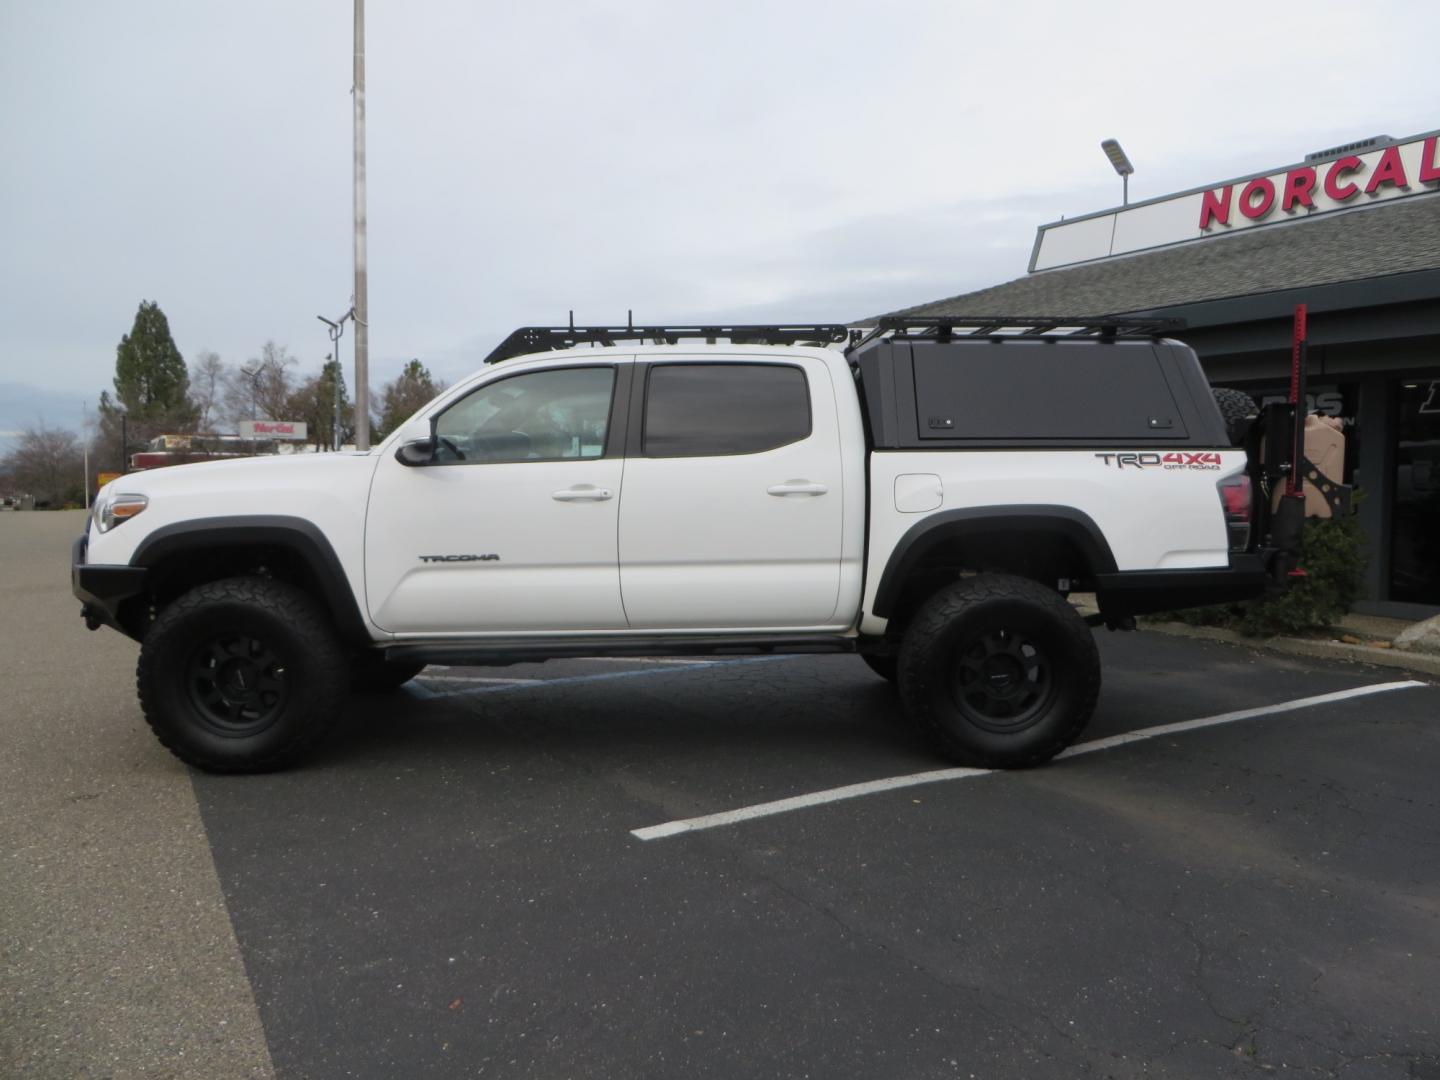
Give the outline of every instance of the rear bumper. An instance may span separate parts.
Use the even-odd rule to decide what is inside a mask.
[[[1229,567],[1184,570],[1132,571],[1096,575],[1095,579],[1097,600],[1102,613],[1115,616],[1137,615],[1246,600],[1261,596],[1275,587],[1275,579],[1269,570],[1271,559],[1265,552],[1231,555]]]
[[[122,605],[145,592],[146,568],[121,565],[89,564],[85,562],[88,543],[88,537],[82,534],[72,545],[71,575],[72,591],[82,604],[82,614],[89,629],[96,629],[101,625],[109,626],[131,637],[137,636],[125,623],[135,621],[122,619]]]

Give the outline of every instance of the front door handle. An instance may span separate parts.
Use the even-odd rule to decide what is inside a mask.
[[[767,493],[773,496],[803,495],[814,496],[822,495],[828,493],[828,486],[822,484],[800,479],[792,479],[779,484],[773,485],[767,488]]]
[[[601,488],[586,484],[571,486],[573,487],[552,492],[552,498],[558,501],[566,502],[579,501],[604,501],[613,498],[613,491],[608,488]]]

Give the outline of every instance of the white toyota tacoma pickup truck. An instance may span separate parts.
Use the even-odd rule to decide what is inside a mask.
[[[73,554],[72,583],[90,628],[108,624],[140,642],[137,683],[144,714],[162,743],[187,763],[212,771],[252,771],[286,766],[312,751],[340,714],[347,691],[399,686],[429,663],[488,664],[582,656],[853,652],[898,687],[905,709],[951,758],[988,766],[1026,766],[1047,760],[1076,738],[1095,708],[1101,672],[1091,627],[1130,628],[1135,614],[1260,595],[1293,570],[1296,543],[1273,527],[1268,490],[1288,466],[1261,461],[1261,441],[1228,428],[1191,349],[1165,336],[1172,326],[1147,320],[906,319],[860,332],[841,327],[535,327],[515,331],[479,373],[449,388],[371,451],[192,464],[123,476],[104,487]],[[1066,599],[1071,590],[1095,593],[1100,613],[1086,621]]]

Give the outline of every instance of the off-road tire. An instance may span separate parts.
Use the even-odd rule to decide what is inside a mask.
[[[232,773],[269,771],[292,765],[310,753],[336,723],[348,684],[348,662],[323,608],[293,585],[263,577],[236,577],[201,585],[180,597],[161,611],[143,639],[137,667],[137,688],[144,717],[162,744],[184,762],[209,772]]]
[[[898,659],[894,654],[883,655],[861,653],[861,658],[870,669],[878,676],[892,683],[896,683],[898,676]]]
[[[1258,417],[1259,409],[1251,396],[1237,389],[1220,387],[1212,387],[1212,394],[1225,422],[1227,433],[1231,446],[1243,446],[1252,422]]]
[[[1022,768],[1046,762],[1070,744],[1088,723],[1097,702],[1101,680],[1099,655],[1090,629],[1072,606],[1052,589],[1033,580],[1005,574],[984,574],[957,582],[936,593],[920,608],[905,632],[899,659],[899,688],[906,713],[928,731],[944,755],[963,764],[993,768]]]
[[[360,653],[350,660],[350,687],[353,693],[384,693],[393,692],[423,671],[426,665],[418,662],[387,662],[382,655],[374,653]]]

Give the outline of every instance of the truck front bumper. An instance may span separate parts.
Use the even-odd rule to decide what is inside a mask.
[[[122,605],[145,591],[146,568],[123,565],[87,564],[88,536],[82,534],[72,545],[71,575],[72,591],[82,604],[82,615],[88,628],[93,630],[102,625],[109,626],[131,637],[138,637],[126,624],[140,625],[137,620],[122,619]]]

